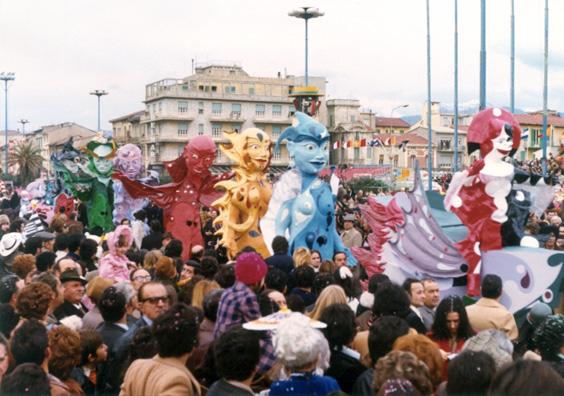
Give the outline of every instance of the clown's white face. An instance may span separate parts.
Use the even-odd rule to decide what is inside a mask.
[[[505,127],[502,127],[500,134],[496,138],[492,139],[493,146],[494,150],[503,156],[508,155],[512,148],[513,141],[511,136],[509,136],[505,130]]]

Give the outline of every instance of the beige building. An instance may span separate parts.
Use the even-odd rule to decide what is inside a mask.
[[[542,158],[542,142],[543,120],[543,115],[542,111],[521,114],[515,115],[516,120],[518,121],[524,134],[528,134],[528,138],[522,140],[520,150],[515,156],[520,160],[531,160],[537,158]],[[547,155],[551,154],[556,157],[564,143],[564,118],[560,117],[556,111],[550,111],[547,118]]]
[[[417,160],[421,164],[425,161],[427,140],[423,137],[413,134],[406,133],[410,125],[400,118],[386,117],[377,117],[374,113],[362,111],[359,101],[354,99],[332,99],[327,101],[327,112],[329,121],[328,128],[331,134],[331,149],[330,154],[331,164],[338,166],[360,167],[367,166],[402,168],[414,167]]]
[[[144,155],[145,164],[149,168],[162,169],[163,162],[175,159],[180,155],[187,141],[196,135],[208,135],[218,143],[223,140],[223,131],[230,130],[241,131],[248,128],[257,127],[264,130],[275,141],[286,127],[291,126],[291,117],[294,111],[292,100],[288,96],[295,87],[302,85],[304,78],[291,76],[263,77],[252,77],[238,65],[209,65],[196,68],[194,74],[182,79],[164,79],[147,85],[145,95],[145,110],[111,120],[114,135],[119,143],[132,143],[140,146]],[[288,162],[288,155],[284,144],[279,150],[274,151],[271,166],[273,171],[286,169]],[[309,77],[309,84],[317,87],[321,94],[325,94],[325,79],[321,77]],[[224,170],[231,162],[219,151],[215,162],[216,170]],[[323,123],[326,118],[326,107],[322,96],[319,117]]]
[[[41,154],[43,157],[43,167],[50,172],[52,168],[50,159],[52,154],[60,151],[69,138],[73,138],[75,148],[80,148],[85,146],[97,133],[90,129],[73,122],[66,122],[64,123],[45,126],[26,134],[27,140],[32,142],[37,147],[41,148]]]

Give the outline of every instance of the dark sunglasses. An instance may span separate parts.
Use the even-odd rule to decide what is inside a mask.
[[[162,302],[164,303],[169,301],[169,297],[167,296],[159,296],[157,297],[148,297],[143,299],[142,302],[148,302],[152,304],[156,304],[160,302]]]

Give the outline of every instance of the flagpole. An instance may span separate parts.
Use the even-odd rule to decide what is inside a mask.
[[[455,0],[454,5],[454,58],[455,56],[454,63],[454,172],[458,172],[458,104],[458,0]]]
[[[549,9],[548,0],[545,0],[544,30],[544,73],[543,96],[543,123],[542,146],[542,166],[543,176],[547,176],[547,120],[548,112],[547,107],[548,85],[548,33],[549,13]]]
[[[428,191],[432,191],[432,172],[433,168],[432,147],[432,137],[431,114],[431,63],[430,40],[430,21],[429,0],[427,0],[426,3],[427,29],[427,102],[428,144]]]

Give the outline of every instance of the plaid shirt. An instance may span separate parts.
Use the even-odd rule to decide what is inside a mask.
[[[261,315],[257,298],[254,292],[246,285],[236,280],[234,285],[223,292],[219,305],[214,330],[214,338],[218,338],[231,327],[238,325],[260,318]],[[268,332],[266,337],[262,337],[260,342],[261,348],[261,356],[258,367],[258,373],[266,373],[272,366],[276,360],[270,335]]]

